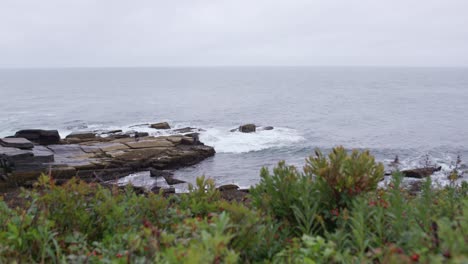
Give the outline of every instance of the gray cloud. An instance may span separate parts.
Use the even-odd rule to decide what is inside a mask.
[[[397,65],[420,66],[468,66],[468,1],[464,0],[295,0],[180,0],[176,1],[70,0],[3,0],[0,4],[0,67],[118,66],[199,66],[222,65]]]

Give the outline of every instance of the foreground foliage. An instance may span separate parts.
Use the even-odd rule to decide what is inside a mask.
[[[0,199],[0,263],[221,263],[467,263],[468,257],[468,184],[432,190],[430,178],[424,183],[422,193],[411,196],[401,188],[401,175],[395,174],[386,189],[377,189],[377,182],[383,177],[383,167],[367,152],[347,152],[342,148],[336,148],[326,157],[320,152],[308,159],[303,173],[281,161],[271,172],[262,168],[260,184],[250,189],[250,201],[243,204],[222,200],[212,181],[201,176],[187,194],[165,197],[161,194],[136,195],[130,187],[123,191],[116,188],[109,189],[96,184],[88,184],[74,179],[62,186],[57,186],[49,176],[42,176],[33,190],[24,190],[22,195],[27,203],[20,207],[12,209]]]

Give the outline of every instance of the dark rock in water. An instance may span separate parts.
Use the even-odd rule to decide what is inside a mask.
[[[34,144],[30,141],[24,138],[0,138],[0,145],[4,146],[5,147],[10,147],[22,149],[32,149],[34,146]]]
[[[261,127],[261,130],[272,130],[275,128],[272,126],[268,126],[264,127]]]
[[[185,181],[180,180],[173,178],[173,174],[171,171],[163,170],[158,170],[153,168],[151,169],[150,170],[150,176],[153,177],[162,177],[166,180],[167,184],[172,185],[183,183],[185,183]]]
[[[190,127],[184,127],[186,128],[175,129],[172,131],[179,133],[188,133],[193,132],[198,129]]]
[[[164,176],[162,177],[166,180],[167,184],[172,185],[184,183],[185,183],[187,182],[177,179],[173,178],[173,177]]]
[[[151,124],[150,127],[156,129],[169,129],[171,128],[169,124],[166,122],[163,122],[159,123]]]
[[[237,128],[233,129],[231,129],[230,132],[235,132],[240,130]]]
[[[433,173],[441,170],[441,166],[437,167],[435,167],[421,168],[405,170],[401,171],[401,172],[405,177],[416,178],[424,178],[432,175]]]
[[[246,124],[244,125],[243,125],[239,127],[239,131],[245,133],[251,133],[256,131],[256,127],[255,124]]]
[[[150,176],[153,177],[172,177],[173,175],[174,174],[170,171],[164,170],[159,170],[152,168],[150,170]]]
[[[83,139],[92,139],[96,138],[96,133],[91,131],[86,131],[84,132],[73,132],[67,136],[66,135],[66,139],[72,138]]]
[[[238,190],[239,188],[239,186],[232,184],[227,184],[225,185],[219,186],[217,189],[220,191],[225,191]]]
[[[25,130],[21,130],[17,132],[16,131],[15,137],[25,138],[31,141],[39,144],[44,145],[58,144],[60,141],[60,136],[57,130],[51,130],[31,129],[27,129]]]

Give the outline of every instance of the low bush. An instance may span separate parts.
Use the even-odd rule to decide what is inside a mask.
[[[58,187],[50,177],[42,176],[33,190],[22,190],[22,207],[10,208],[0,197],[0,263],[419,263],[466,263],[468,259],[468,183],[433,190],[430,178],[424,180],[422,192],[411,196],[401,187],[402,175],[396,172],[386,188],[376,189],[376,182],[381,176],[381,166],[366,152],[347,152],[338,147],[327,157],[318,152],[315,157],[309,158],[303,173],[281,161],[271,172],[262,168],[260,183],[252,189],[246,203],[223,201],[212,180],[200,177],[188,193],[166,197],[161,194],[138,195],[131,189],[108,188],[74,179]]]

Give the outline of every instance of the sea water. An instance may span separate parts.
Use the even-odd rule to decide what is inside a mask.
[[[342,145],[347,148],[369,149],[377,159],[387,165],[398,155],[401,164],[400,169],[420,167],[428,163],[442,166],[443,170],[433,176],[434,180],[444,183],[448,172],[454,167],[458,155],[462,158],[461,170],[467,170],[468,158],[468,68],[306,67],[207,67],[203,68],[77,68],[55,69],[0,69],[0,136],[12,135],[17,130],[29,128],[58,129],[62,137],[73,131],[81,131],[115,129],[146,131],[153,135],[167,133],[148,128],[146,123],[168,121],[173,128],[194,127],[203,129],[200,135],[201,141],[215,148],[216,155],[194,166],[178,170],[175,177],[192,182],[201,175],[213,178],[219,184],[235,183],[245,188],[258,182],[260,167],[273,167],[280,159],[300,168],[304,165],[306,157],[313,154],[315,147],[327,152],[334,146]],[[275,129],[248,134],[229,131],[244,123],[254,123],[260,126],[273,126]]]

